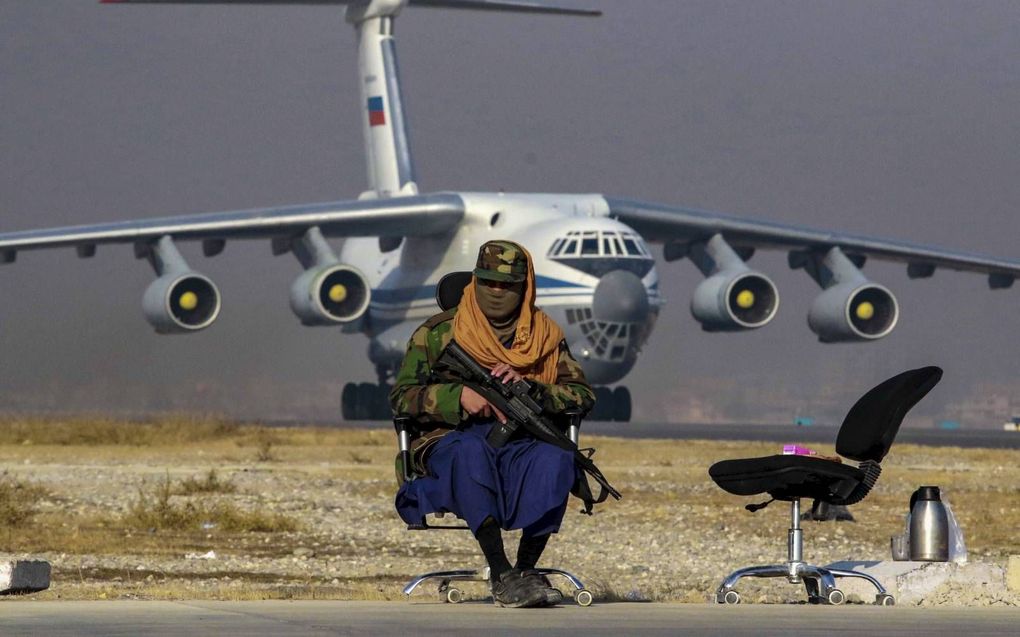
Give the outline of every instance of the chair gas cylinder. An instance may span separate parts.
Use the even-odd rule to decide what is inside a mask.
[[[940,489],[936,486],[922,486],[914,492],[910,500],[910,509],[911,515],[909,528],[910,560],[915,561],[924,561],[943,562],[948,561],[949,522],[946,509],[941,500]]]

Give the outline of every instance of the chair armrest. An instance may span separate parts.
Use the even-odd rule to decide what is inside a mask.
[[[403,414],[399,414],[393,418],[394,427],[398,438],[398,446],[401,463],[401,468],[403,475],[404,481],[410,481],[412,477],[411,456],[410,446],[411,438],[411,432],[413,420],[409,415]]]
[[[566,433],[575,446],[579,446],[579,433],[582,420],[584,413],[578,409],[567,409],[561,414],[567,425],[567,429]]]

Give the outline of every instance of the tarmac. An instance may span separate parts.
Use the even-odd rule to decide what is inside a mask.
[[[950,608],[784,605],[740,605],[629,603],[604,603],[582,608],[571,604],[547,609],[503,609],[481,602],[453,605],[440,603],[303,601],[209,602],[126,601],[62,602],[0,600],[0,633],[6,637],[26,635],[69,636],[203,635],[256,637],[286,635],[331,636],[366,635],[415,635],[428,636],[471,635],[628,636],[664,635],[707,636],[766,636],[859,634],[936,637],[941,635],[996,636],[1015,634],[1020,623],[1020,608]]]

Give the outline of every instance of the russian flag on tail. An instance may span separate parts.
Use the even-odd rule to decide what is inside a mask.
[[[369,123],[371,127],[386,125],[386,118],[383,97],[379,96],[374,97],[369,97],[368,101]]]

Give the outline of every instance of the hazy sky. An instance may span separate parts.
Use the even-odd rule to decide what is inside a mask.
[[[1020,258],[1020,37],[1020,7],[1014,2],[589,1],[606,16],[584,19],[408,9],[397,22],[398,48],[421,189],[598,192],[903,239]],[[0,0],[0,231],[145,217],[352,198],[366,188],[353,31],[335,8],[103,6],[89,0]],[[237,242],[215,259],[202,258],[196,245],[183,246],[194,267],[216,280],[225,307],[216,325],[198,335],[158,337],[141,316],[141,294],[154,275],[126,246],[101,249],[96,259],[79,261],[72,251],[22,253],[14,265],[0,267],[0,407],[132,410],[179,405],[237,413],[324,418],[336,412],[341,382],[373,379],[364,337],[301,327],[288,308],[287,288],[300,269],[293,257],[271,258],[268,242]],[[690,293],[701,277],[688,261],[659,265],[668,304],[628,383],[633,388],[638,416],[658,417],[668,401],[685,401],[706,378],[731,386],[739,404],[744,386],[806,396],[841,382],[848,400],[879,380],[910,366],[939,363],[948,373],[925,407],[932,416],[985,381],[1020,379],[1016,341],[1020,289],[990,292],[983,277],[940,271],[932,280],[908,281],[904,267],[870,262],[864,272],[898,294],[901,324],[886,340],[862,345],[820,345],[806,325],[807,308],[819,289],[803,272],[788,270],[783,253],[760,253],[751,263],[774,278],[783,298],[777,319],[761,331],[735,335],[703,334],[688,312]]]

